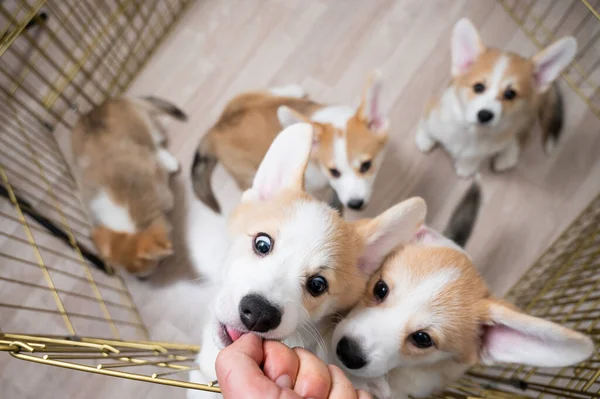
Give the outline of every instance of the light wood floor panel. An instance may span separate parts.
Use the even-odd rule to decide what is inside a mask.
[[[384,102],[390,110],[392,140],[376,184],[375,196],[363,214],[351,213],[349,217],[372,216],[397,202],[415,194],[425,197],[429,206],[428,223],[441,229],[469,183],[456,179],[449,158],[439,150],[427,156],[419,153],[414,144],[414,130],[428,97],[447,83],[449,71],[449,36],[455,20],[468,15],[480,28],[486,43],[532,55],[536,49],[495,0],[445,0],[433,1],[405,0],[278,0],[197,1],[132,86],[130,94],[154,94],[174,101],[190,114],[190,123],[166,122],[172,151],[183,162],[183,174],[174,182],[178,206],[174,213],[177,256],[150,281],[142,282],[127,277],[128,286],[154,339],[198,344],[209,289],[190,266],[190,257],[210,269],[219,268],[226,245],[225,220],[200,205],[189,189],[189,169],[197,142],[220,113],[225,103],[239,91],[287,83],[301,83],[316,100],[337,103],[356,103],[369,70],[379,66],[385,74]],[[562,82],[567,114],[565,136],[553,157],[545,157],[538,139],[533,140],[517,170],[501,175],[483,174],[484,205],[469,248],[477,265],[497,294],[503,294],[600,190],[600,122],[574,93]],[[0,359],[0,396],[8,398],[184,398],[182,390],[91,375],[23,363],[2,355]],[[227,213],[234,207],[241,194],[221,167],[216,170],[214,182],[216,192]],[[14,313],[10,321],[32,324],[61,322],[53,319],[32,320]],[[188,244],[184,238],[191,228],[200,239]],[[31,292],[28,302],[42,301],[41,293]],[[73,309],[85,311],[79,304]]]

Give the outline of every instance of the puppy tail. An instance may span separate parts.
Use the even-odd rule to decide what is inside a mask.
[[[468,241],[476,222],[481,204],[481,190],[479,176],[477,176],[470,187],[464,195],[452,214],[449,222],[443,234],[460,246],[464,248]]]
[[[193,161],[191,173],[192,183],[196,196],[206,205],[216,213],[221,213],[221,208],[214,194],[211,182],[212,175],[218,162],[218,158],[214,152],[211,140],[212,131],[209,131],[201,140],[199,144]]]
[[[556,82],[552,86],[543,96],[538,112],[538,116],[542,129],[542,137],[544,150],[547,155],[551,154],[555,148],[561,136],[564,122],[564,107],[562,95]]]
[[[180,121],[185,122],[188,120],[187,114],[177,106],[169,102],[169,101],[152,96],[146,96],[138,99],[137,104],[146,110],[151,113],[158,114],[165,114],[170,116]]]

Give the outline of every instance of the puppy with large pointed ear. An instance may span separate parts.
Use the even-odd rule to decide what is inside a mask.
[[[436,231],[423,225],[409,243],[401,247],[385,258],[382,267],[373,275],[361,300],[335,328],[332,340],[338,362],[353,379],[354,384],[362,384],[374,394],[390,392],[393,398],[425,397],[442,390],[459,378],[477,362],[487,363],[508,362],[543,367],[560,367],[572,365],[587,359],[594,351],[593,341],[584,334],[540,318],[528,315],[502,300],[493,297],[485,282],[463,249]]]
[[[451,40],[451,70],[452,80],[443,93],[429,103],[424,118],[420,121],[415,143],[422,152],[429,152],[439,144],[452,156],[457,174],[461,177],[473,177],[484,162],[491,159],[493,170],[497,172],[507,171],[518,164],[522,148],[530,135],[535,118],[541,121],[544,149],[548,154],[554,148],[562,131],[564,115],[562,98],[556,80],[574,59],[577,51],[577,43],[573,37],[565,37],[552,44],[531,58],[485,45],[474,25],[464,17],[454,25]]]

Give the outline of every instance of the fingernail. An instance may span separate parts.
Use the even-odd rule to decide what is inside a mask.
[[[275,380],[275,384],[279,387],[283,389],[291,389],[292,387],[292,381],[290,376],[286,375],[282,375]]]

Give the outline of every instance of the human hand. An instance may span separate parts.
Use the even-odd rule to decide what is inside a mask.
[[[341,369],[332,365],[327,365],[311,353],[303,349],[297,348],[292,349],[279,342],[271,341],[264,341],[259,337],[253,334],[246,334],[220,352],[216,361],[216,370],[218,382],[225,399],[300,399],[304,398],[321,399],[373,399],[364,391],[356,391]]]

